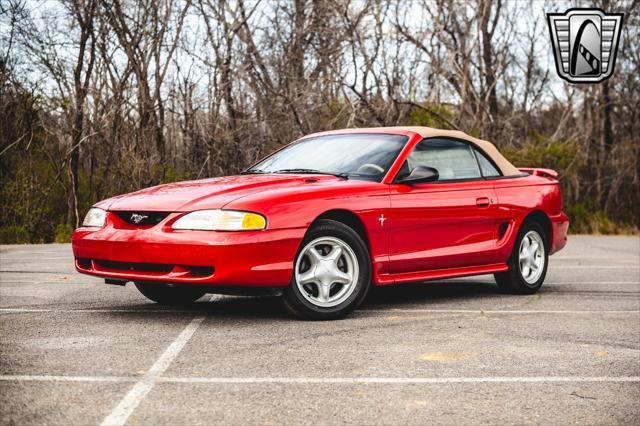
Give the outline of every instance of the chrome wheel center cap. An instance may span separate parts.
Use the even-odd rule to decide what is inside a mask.
[[[315,277],[321,284],[326,285],[330,285],[337,280],[338,280],[343,273],[337,267],[337,262],[325,258],[321,258],[315,268]]]

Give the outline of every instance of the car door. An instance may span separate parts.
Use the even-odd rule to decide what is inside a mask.
[[[389,249],[390,269],[391,274],[419,272],[437,269],[482,265],[494,263],[497,253],[496,241],[498,224],[496,195],[491,182],[483,177],[480,156],[476,154],[476,148],[460,140],[438,137],[425,139],[417,144],[408,156],[398,176],[409,173],[413,167],[422,166],[435,168],[440,173],[437,181],[410,185],[393,182],[390,186],[390,201],[391,207]],[[488,167],[499,173],[489,162]]]

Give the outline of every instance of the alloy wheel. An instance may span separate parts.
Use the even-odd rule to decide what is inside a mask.
[[[524,280],[529,284],[535,284],[543,273],[545,260],[544,241],[538,232],[532,230],[526,233],[521,242],[519,250],[519,270]]]
[[[340,304],[349,298],[355,289],[358,281],[359,269],[357,258],[350,246],[339,238],[331,237],[320,237],[307,244],[300,253],[295,266],[295,278],[297,287],[305,299],[314,305],[320,307],[332,307]]]

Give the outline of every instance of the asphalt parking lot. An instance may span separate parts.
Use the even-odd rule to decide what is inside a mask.
[[[1,246],[0,253],[0,424],[317,424],[536,423],[639,424],[640,415],[640,238],[572,236],[566,249],[551,258],[549,274],[540,294],[529,296],[500,295],[490,276],[390,288],[374,292],[360,309],[345,320],[330,322],[302,322],[288,317],[276,298],[206,297],[187,309],[166,309],[150,303],[131,285],[123,287],[104,285],[100,279],[75,274],[69,245]]]

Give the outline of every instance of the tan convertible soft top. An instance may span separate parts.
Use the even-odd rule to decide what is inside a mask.
[[[500,170],[504,176],[520,175],[522,173],[505,158],[497,149],[494,144],[488,141],[473,137],[461,131],[453,130],[445,130],[420,126],[398,126],[389,128],[394,129],[411,131],[420,135],[425,138],[432,137],[447,137],[460,139],[468,141],[477,146],[485,153],[489,156]]]
[[[491,142],[475,138],[461,131],[451,130],[445,130],[421,126],[396,126],[393,127],[355,128],[316,133],[311,135],[307,135],[303,139],[320,135],[346,133],[385,133],[385,130],[394,133],[401,131],[407,132],[408,131],[416,133],[425,138],[434,137],[447,137],[461,139],[470,142],[478,147],[491,158],[504,176],[508,176],[521,175],[522,173],[503,156]]]

